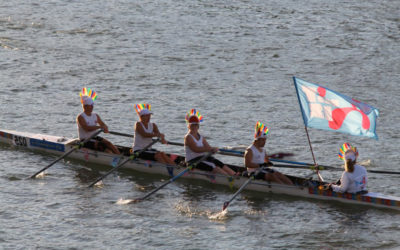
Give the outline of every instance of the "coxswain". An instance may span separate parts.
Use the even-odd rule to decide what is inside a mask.
[[[358,152],[356,148],[351,146],[349,143],[344,143],[340,149],[339,154],[339,158],[343,160],[345,164],[344,165],[345,170],[342,174],[340,181],[336,183],[332,183],[328,186],[335,192],[339,192],[342,193],[346,192],[351,193],[367,193],[367,183],[368,179],[366,170],[363,166],[356,164],[358,155]]]

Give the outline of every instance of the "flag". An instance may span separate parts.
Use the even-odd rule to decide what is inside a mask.
[[[362,136],[378,139],[376,132],[376,120],[379,115],[379,111],[376,108],[334,91],[316,84],[310,83],[295,77],[293,77],[304,122],[306,126],[314,128],[351,134],[351,135]]]

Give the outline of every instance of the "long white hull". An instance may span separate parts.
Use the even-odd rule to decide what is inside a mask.
[[[352,204],[363,205],[400,210],[400,198],[371,192],[363,195],[358,195],[346,193],[337,193],[330,191],[319,190],[317,181],[311,181],[296,177],[288,176],[298,185],[294,186],[282,185],[271,183],[261,180],[255,180],[246,186],[246,190],[289,195],[322,200],[332,200]],[[6,130],[0,130],[0,142],[21,147],[29,148],[31,150],[61,155],[70,150],[78,140],[62,137],[22,132]],[[68,158],[75,159],[108,166],[115,166],[128,157],[90,150],[85,148],[81,148],[70,154]],[[176,175],[186,168],[179,164],[173,167],[158,163],[142,160],[132,160],[122,167],[141,172],[171,176]],[[182,176],[182,178],[195,179],[204,180],[216,184],[231,186],[238,188],[249,178],[243,177],[228,177],[221,175],[217,175],[195,169]],[[174,156],[178,161],[182,156]]]

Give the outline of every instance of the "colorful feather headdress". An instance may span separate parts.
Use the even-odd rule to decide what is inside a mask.
[[[186,122],[190,124],[198,124],[203,121],[203,117],[196,109],[192,109],[186,114],[185,118]]]
[[[262,138],[266,138],[267,134],[268,134],[269,130],[264,124],[259,121],[258,121],[255,126],[255,132],[254,137],[255,139]]]
[[[141,104],[137,104],[135,105],[135,109],[136,113],[140,116],[150,114],[152,114],[151,109],[151,105],[149,104],[143,103]]]
[[[86,104],[93,104],[93,100],[94,102],[97,98],[97,94],[93,89],[84,87],[80,93],[81,103]]]
[[[345,155],[346,151],[351,150],[355,153],[356,156],[358,156],[358,152],[356,147],[352,147],[349,143],[344,143],[339,150],[338,158],[342,160],[346,159],[345,158]]]

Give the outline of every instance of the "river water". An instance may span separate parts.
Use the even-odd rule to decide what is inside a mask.
[[[397,171],[400,164],[399,146],[400,40],[400,1],[359,1],[258,1],[159,0],[137,1],[118,0],[102,1],[26,1],[0,1],[0,128],[72,137],[76,136],[75,116],[81,112],[79,93],[82,87],[91,87],[99,93],[94,108],[113,131],[133,133],[133,125],[137,118],[132,105],[143,102],[152,103],[153,118],[169,141],[181,142],[186,131],[184,116],[190,108],[197,108],[204,117],[201,131],[212,145],[220,147],[251,144],[254,123],[261,119],[271,130],[266,148],[270,152],[291,152],[295,154],[290,160],[313,162],[291,77],[296,76],[340,92],[376,107],[380,110],[377,131],[379,140],[309,129],[310,137],[318,164],[340,165],[337,150],[343,142],[350,142],[359,148],[361,160],[371,169]],[[120,172],[106,178],[104,188],[86,189],[89,183],[109,169],[77,162],[62,161],[51,168],[44,179],[23,180],[56,158],[6,146],[0,146],[0,249],[240,249],[250,247],[256,249],[394,249],[400,247],[400,215],[392,211],[273,195],[244,192],[234,201],[223,217],[210,219],[236,191],[199,182],[178,181],[161,190],[149,200],[135,205],[120,205],[115,201],[140,196],[161,184],[166,179],[130,172]],[[369,174],[369,190],[400,196],[399,176]],[[131,139],[106,135],[113,143],[131,145]],[[340,177],[340,172],[323,172],[325,179],[333,181]],[[174,146],[157,146],[170,152],[183,153],[183,148]],[[309,171],[280,169],[283,172],[307,176]],[[242,160],[234,157],[220,157],[226,162],[242,164]]]

